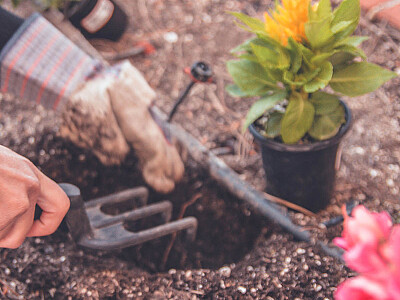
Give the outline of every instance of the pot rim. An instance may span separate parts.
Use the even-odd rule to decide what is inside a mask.
[[[342,139],[347,133],[351,127],[352,123],[352,116],[351,111],[347,104],[341,100],[339,101],[343,106],[345,110],[345,115],[346,123],[340,127],[339,132],[333,137],[329,139],[321,141],[314,142],[309,144],[286,144],[275,141],[273,139],[267,138],[260,134],[256,128],[255,129],[254,123],[249,126],[249,130],[256,140],[263,145],[278,151],[295,152],[302,152],[315,151],[323,149],[339,143]]]

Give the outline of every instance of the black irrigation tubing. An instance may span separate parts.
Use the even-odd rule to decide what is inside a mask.
[[[342,253],[340,249],[330,247],[325,243],[318,241],[314,241],[309,231],[293,223],[290,217],[281,212],[278,205],[274,203],[263,194],[241,179],[238,174],[234,171],[215,155],[206,148],[194,137],[179,126],[165,121],[167,116],[156,107],[152,107],[152,112],[157,118],[168,135],[176,139],[186,148],[193,159],[209,172],[210,176],[216,180],[230,191],[232,194],[248,203],[254,209],[270,220],[280,225],[286,231],[290,233],[298,240],[307,242],[313,246],[319,248],[328,255],[338,259],[342,262]]]

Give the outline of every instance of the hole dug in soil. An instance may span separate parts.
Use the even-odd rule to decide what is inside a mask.
[[[185,234],[181,231],[174,242],[166,262],[164,257],[171,240],[171,235],[137,246],[124,249],[115,253],[116,257],[133,262],[138,266],[152,272],[162,271],[172,268],[184,269],[191,268],[206,268],[217,269],[223,265],[239,261],[250,251],[265,224],[265,220],[253,213],[239,200],[234,197],[218,185],[196,166],[190,159],[186,164],[186,169],[184,178],[177,186],[173,193],[166,195],[161,195],[150,190],[148,204],[164,200],[170,200],[173,204],[172,220],[176,220],[183,206],[187,206],[184,216],[195,216],[199,221],[196,240],[189,244],[185,239]],[[129,155],[121,167],[104,167],[93,155],[78,148],[48,133],[37,143],[35,151],[39,159],[33,162],[37,165],[49,176],[59,182],[69,182],[78,186],[81,190],[83,199],[87,201],[91,199],[144,184],[143,180],[137,167],[137,159],[133,154]],[[137,222],[127,223],[127,228],[133,231],[148,228],[159,225],[160,214]],[[116,213],[112,208],[106,208],[111,215]],[[188,200],[194,204],[188,205]]]

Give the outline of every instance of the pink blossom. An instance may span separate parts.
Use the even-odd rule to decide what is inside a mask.
[[[335,299],[338,300],[393,300],[396,298],[392,298],[388,292],[386,286],[380,282],[373,280],[363,276],[357,276],[359,277],[352,278],[345,281],[339,285],[335,293]]]
[[[339,286],[335,294],[335,299],[368,300],[373,300],[377,299],[386,300],[396,300],[400,299],[400,225],[393,226],[389,214],[385,212],[379,213],[371,213],[364,206],[359,206],[354,209],[351,217],[347,216],[344,209],[344,228],[342,237],[333,239],[336,245],[345,249],[344,259],[349,267],[361,274],[357,277],[348,279]]]
[[[388,263],[384,257],[383,258],[378,249],[368,244],[364,244],[360,243],[360,244],[354,246],[347,251],[344,255],[344,259],[347,263],[348,267],[371,278],[379,280],[387,280],[388,276],[390,276],[390,269]]]
[[[387,246],[384,252],[385,257],[389,262],[389,266],[391,275],[388,280],[387,287],[394,300],[395,299],[400,299],[400,225],[395,225],[392,230],[389,239]]]
[[[358,245],[368,245],[372,247],[377,247],[384,241],[388,239],[392,225],[391,218],[387,212],[375,213],[371,213],[363,206],[359,205],[352,211],[352,217],[347,216],[344,212],[345,221],[344,219],[344,228],[342,237],[333,239],[333,242],[338,246],[346,250]]]

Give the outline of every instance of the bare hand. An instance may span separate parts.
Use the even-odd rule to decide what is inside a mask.
[[[58,227],[69,208],[69,199],[60,187],[36,168],[29,160],[0,145],[0,247],[9,248],[15,248],[19,247],[27,236],[41,236],[48,235],[54,232]],[[34,220],[35,205],[38,205],[43,211],[39,220]]]

